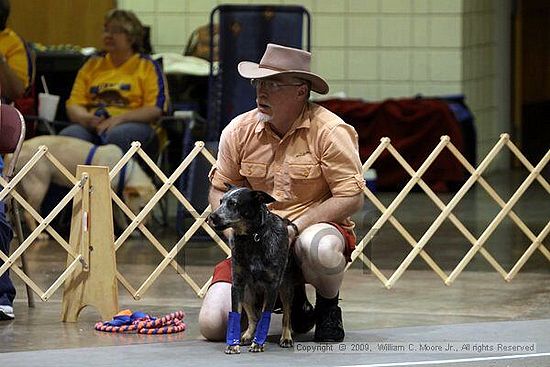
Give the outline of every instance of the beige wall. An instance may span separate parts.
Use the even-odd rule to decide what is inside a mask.
[[[508,101],[501,103],[501,99],[505,98],[502,89],[509,77],[509,65],[501,63],[502,51],[509,41],[508,35],[495,31],[496,26],[505,26],[499,20],[510,15],[501,9],[512,0],[301,0],[233,1],[199,0],[118,0],[119,7],[134,10],[145,23],[153,27],[152,41],[156,52],[182,52],[191,32],[199,26],[208,23],[211,9],[221,3],[286,4],[302,4],[312,13],[313,69],[328,79],[332,92],[344,92],[348,97],[372,100],[422,95],[466,94],[468,104],[475,114],[480,155],[485,154],[496,141],[500,132],[509,130]]]
[[[32,0],[16,1],[12,0],[10,16],[8,25],[26,40],[45,45],[81,45],[102,47],[102,31],[105,12],[114,6],[116,0]],[[79,30],[75,33],[75,19],[79,19],[78,24]],[[87,14],[83,18],[81,14]]]
[[[505,46],[501,42],[510,42],[510,38],[503,39],[504,34],[498,35],[497,31],[498,23],[496,17],[498,11],[497,6],[505,6],[505,0],[498,4],[493,1],[464,0],[463,25],[463,32],[464,39],[462,51],[462,57],[464,65],[462,78],[463,92],[467,97],[467,103],[474,113],[476,118],[476,125],[478,136],[479,157],[483,158],[496,142],[502,132],[511,132],[507,126],[502,126],[500,119],[505,118],[510,119],[509,115],[504,116],[498,111],[498,107],[509,110],[509,101],[504,107],[503,103],[499,104],[497,100],[500,91],[497,82],[497,78],[509,77],[510,73],[509,68],[503,65],[497,48]]]

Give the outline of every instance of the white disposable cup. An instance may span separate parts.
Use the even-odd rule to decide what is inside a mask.
[[[58,105],[61,96],[56,95],[43,93],[39,93],[39,100],[38,111],[39,117],[43,118],[49,121],[53,121],[55,118]]]

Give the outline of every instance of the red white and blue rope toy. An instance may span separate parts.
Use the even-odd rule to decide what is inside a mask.
[[[111,321],[101,322],[95,323],[95,329],[99,331],[118,333],[160,334],[170,334],[185,331],[186,325],[183,321],[185,314],[182,310],[168,314],[160,318],[156,318],[139,311],[133,312],[130,310],[123,310],[113,317]]]

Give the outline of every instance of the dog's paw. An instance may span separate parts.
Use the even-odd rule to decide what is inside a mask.
[[[225,350],[225,354],[239,354],[241,353],[240,346],[241,345],[228,345]]]
[[[289,348],[293,347],[293,341],[294,340],[290,339],[281,338],[279,343],[280,347],[285,348]]]
[[[264,345],[262,345],[255,343],[251,343],[253,344],[249,347],[248,351],[251,352],[255,353],[260,352],[264,352],[265,348],[264,349]]]
[[[251,345],[252,343],[253,338],[252,336],[248,336],[245,334],[244,334],[241,339],[241,345],[246,346]]]

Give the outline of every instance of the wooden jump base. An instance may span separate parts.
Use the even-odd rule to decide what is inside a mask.
[[[0,268],[0,275],[10,268],[45,302],[64,282],[63,320],[75,321],[84,305],[95,305],[106,320],[116,312],[118,306],[116,280],[138,301],[167,267],[171,266],[200,298],[204,295],[212,279],[200,286],[176,260],[176,256],[187,244],[198,229],[203,228],[227,257],[230,253],[229,247],[205,221],[210,211],[210,205],[200,215],[189,201],[175,186],[178,179],[195,159],[202,154],[212,165],[216,161],[203,142],[197,142],[194,148],[168,178],[141,148],[139,142],[134,142],[128,151],[108,174],[97,167],[79,166],[76,179],[50,154],[45,146],[40,147],[33,157],[8,184],[0,177],[0,200],[11,194],[19,205],[36,219],[39,225],[10,256],[0,252],[0,259],[5,262]],[[452,284],[478,252],[506,281],[511,281],[537,249],[550,263],[550,252],[543,242],[550,231],[550,219],[538,235],[533,233],[512,208],[535,180],[550,194],[550,186],[540,173],[550,160],[550,150],[534,167],[510,140],[508,134],[502,134],[493,148],[476,168],[470,164],[445,135],[422,165],[415,171],[391,144],[390,138],[383,138],[377,148],[362,166],[365,173],[384,151],[388,151],[412,177],[387,207],[366,187],[364,191],[365,195],[382,214],[359,243],[347,268],[359,258],[388,289],[394,286],[418,255],[448,285]],[[44,219],[14,190],[24,175],[41,159],[47,159],[73,183],[72,189]],[[46,291],[42,291],[31,278],[15,265],[18,259],[45,229],[67,253],[67,268]],[[109,183],[134,155],[139,155],[163,183],[154,196],[138,215],[134,214],[110,187]],[[162,256],[162,260],[142,284],[135,288],[116,268],[115,253],[137,228]],[[142,222],[169,190],[194,218],[194,222],[179,240],[167,250]],[[421,178],[445,148],[451,152],[471,175],[446,205]],[[374,263],[363,252],[378,232],[388,221],[411,247],[411,251],[390,277],[386,277]],[[477,239],[452,212],[476,182],[480,185],[499,206],[500,211]],[[447,218],[471,244],[470,249],[449,275],[445,273],[424,248]],[[393,215],[415,185],[419,186],[441,211],[420,239],[415,239]],[[508,149],[530,173],[508,201],[503,200],[481,175],[502,149]],[[532,243],[508,272],[483,246],[506,216],[510,218]],[[54,217],[73,199],[73,214],[69,244],[49,225]],[[113,201],[132,222],[119,237],[114,240],[111,216],[104,214],[111,211]],[[92,196],[88,190],[91,184],[94,188]],[[99,217],[95,208],[101,208]]]

